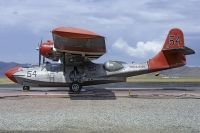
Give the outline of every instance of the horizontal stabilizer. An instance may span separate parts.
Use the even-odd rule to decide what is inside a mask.
[[[189,48],[185,46],[184,49],[184,55],[188,55],[195,54],[195,51],[190,48]]]
[[[195,51],[190,48],[186,47],[185,45],[184,48],[171,49],[161,50],[165,53],[181,53],[185,55],[188,55],[195,54]]]

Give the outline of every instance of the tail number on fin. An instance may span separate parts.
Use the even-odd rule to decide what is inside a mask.
[[[179,46],[181,42],[180,41],[180,36],[170,35],[169,38],[169,47],[172,47],[172,45],[178,45]]]

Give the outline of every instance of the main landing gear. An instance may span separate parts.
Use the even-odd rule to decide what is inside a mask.
[[[29,91],[30,90],[30,86],[23,86],[23,91]]]
[[[69,87],[71,92],[79,94],[77,93],[81,93],[80,92],[82,88],[82,87],[81,83],[80,83],[76,81],[75,81],[71,83]]]

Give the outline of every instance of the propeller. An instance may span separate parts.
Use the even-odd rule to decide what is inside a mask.
[[[39,67],[41,65],[41,57],[42,56],[40,50],[42,44],[42,39],[41,39],[40,43],[38,43],[38,47],[35,49],[38,50],[38,55],[39,55]],[[44,57],[43,57],[44,58]],[[43,60],[44,60],[44,59]],[[43,62],[44,63],[44,62]]]

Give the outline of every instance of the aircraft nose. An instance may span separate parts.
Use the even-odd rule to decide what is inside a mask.
[[[18,66],[14,67],[6,71],[5,74],[9,79],[16,83],[17,83],[17,81],[14,76],[13,74],[14,74],[20,70],[20,68],[21,67]]]

